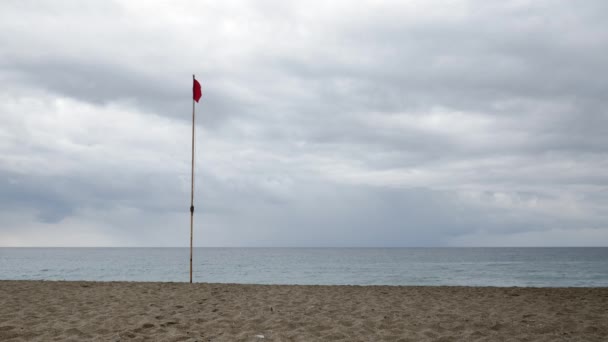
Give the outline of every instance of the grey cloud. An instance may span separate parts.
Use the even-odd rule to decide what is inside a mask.
[[[344,8],[339,4],[313,9],[308,4],[263,2],[236,8],[198,4],[189,14],[173,7],[144,8],[157,21],[130,12],[125,3],[55,4],[5,3],[1,8],[0,41],[8,49],[0,55],[0,78],[10,86],[4,94],[9,100],[30,92],[51,98],[64,97],[104,109],[116,104],[149,118],[160,116],[170,121],[150,121],[159,132],[169,124],[189,124],[191,72],[203,83],[203,100],[198,104],[199,158],[197,189],[202,225],[211,231],[205,243],[220,245],[442,245],[521,234],[547,234],[553,229],[606,229],[606,147],[608,143],[607,82],[602,76],[608,44],[604,14],[608,6],[600,0],[576,4],[566,1],[508,2],[462,1],[414,14],[418,4],[385,3]],[[0,202],[11,208],[35,208],[41,221],[60,225],[64,218],[110,216],[113,225],[127,228],[134,218],[120,211],[128,207],[150,218],[151,229],[162,233],[189,204],[185,162],[171,171],[165,165],[174,151],[161,148],[182,138],[174,133],[157,142],[145,140],[160,159],[143,167],[127,158],[139,150],[127,144],[103,155],[118,161],[95,159],[65,173],[18,172],[0,159],[1,189]],[[27,133],[29,122],[19,122],[19,105],[0,113],[9,119],[0,136],[0,158],[25,153],[44,160],[85,159],[77,154],[56,153],[61,144],[52,149],[21,149],[14,143],[18,125]],[[13,19],[17,14],[40,25],[22,26]],[[36,135],[18,138],[36,145]],[[147,127],[131,127],[133,133],[141,134]],[[181,20],[170,21],[167,11]],[[470,203],[463,194],[472,194]]]
[[[56,193],[53,188],[41,188],[39,184],[23,177],[0,172],[1,177],[0,190],[2,194],[0,198],[0,203],[3,211],[13,211],[23,207],[34,208],[38,211],[38,219],[43,222],[52,223],[57,223],[64,217],[73,213],[73,203],[72,203]]]

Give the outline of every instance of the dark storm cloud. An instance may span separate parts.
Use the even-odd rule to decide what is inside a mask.
[[[64,217],[73,213],[73,203],[59,196],[51,189],[45,188],[41,188],[39,184],[29,182],[19,175],[12,175],[5,172],[0,172],[0,176],[2,180],[0,183],[0,190],[2,194],[0,198],[0,203],[2,207],[2,211],[13,211],[22,207],[34,208],[37,210],[39,219],[44,222],[53,223],[59,222]]]

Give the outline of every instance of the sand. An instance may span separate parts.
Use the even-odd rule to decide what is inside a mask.
[[[0,281],[0,341],[254,341],[258,342],[273,341],[608,341],[608,288],[502,288],[480,287],[403,287],[381,286],[301,286],[153,283],[101,282]]]

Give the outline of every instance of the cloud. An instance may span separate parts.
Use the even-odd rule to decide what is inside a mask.
[[[608,85],[602,76],[608,44],[604,2],[592,1],[576,5],[567,1],[510,1],[499,3],[476,1],[441,1],[332,3],[244,2],[157,4],[146,2],[24,2],[0,4],[0,83],[7,85],[0,93],[0,245],[186,245],[190,182],[190,93],[192,72],[203,84],[203,98],[197,108],[196,244],[206,246],[379,246],[460,245],[607,245],[608,223],[606,188],[608,117],[604,95]]]

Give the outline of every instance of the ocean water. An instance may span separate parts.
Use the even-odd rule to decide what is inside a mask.
[[[451,285],[484,286],[581,287],[608,287],[608,248],[194,248],[194,281],[222,283],[358,285]],[[122,281],[160,281],[185,282],[189,280],[189,248],[0,248],[0,279]]]

